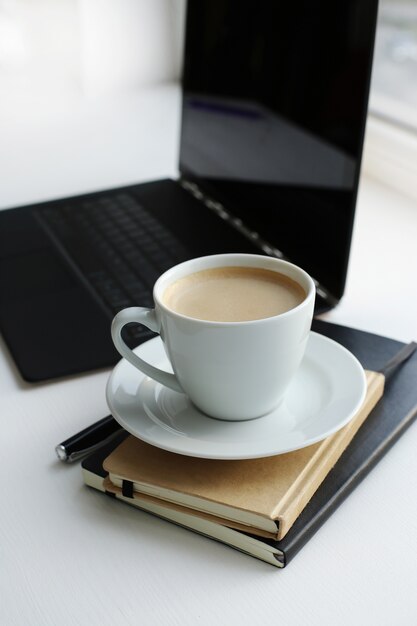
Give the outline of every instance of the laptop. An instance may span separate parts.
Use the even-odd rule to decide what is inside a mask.
[[[298,264],[312,274],[317,286],[316,313],[335,307],[344,293],[363,145],[378,0],[352,0],[343,4],[327,0],[291,2],[283,1],[189,0],[187,7],[182,85],[182,115],[178,180],[162,180],[0,211],[0,329],[23,379],[33,383],[113,365],[119,358],[110,338],[110,321],[117,311],[128,306],[152,306],[152,286],[159,275],[174,264],[193,257],[226,252],[244,252],[276,256]],[[132,347],[152,337],[150,331],[137,325],[126,329],[126,339]]]

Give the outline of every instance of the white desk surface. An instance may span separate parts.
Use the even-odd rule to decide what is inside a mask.
[[[0,519],[0,623],[5,626],[142,625],[283,624],[287,626],[349,624],[384,626],[415,624],[417,620],[417,424],[410,429],[289,565],[281,571],[229,548],[114,501],[82,486],[80,465],[63,465],[54,457],[55,444],[108,413],[104,393],[108,370],[34,386],[22,382],[4,344],[0,341],[0,375],[2,431],[0,466],[2,481],[2,503]],[[0,104],[0,169],[2,177],[0,208],[138,181],[177,175],[178,91],[170,86],[130,95],[83,100],[80,96],[45,98],[28,107],[12,95]],[[361,180],[347,289],[342,303],[324,319],[406,340],[417,339],[417,205],[370,181]]]

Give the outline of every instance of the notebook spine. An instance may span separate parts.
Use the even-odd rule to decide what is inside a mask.
[[[374,451],[343,484],[309,522],[296,534],[291,535],[291,539],[288,543],[284,540],[276,544],[277,548],[283,551],[285,555],[285,565],[295,556],[325,522],[362,481],[402,435],[417,417],[417,405],[415,405],[392,432],[381,443]]]
[[[285,501],[279,503],[282,520],[278,537],[282,539],[290,529],[300,513],[317,490],[344,450],[349,444],[369,414],[383,395],[384,379],[382,374],[367,371],[367,378],[368,390],[364,404],[353,420],[342,429],[321,442],[309,463],[293,484],[291,490],[286,495]]]

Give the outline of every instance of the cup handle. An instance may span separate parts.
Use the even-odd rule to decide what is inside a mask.
[[[129,348],[122,338],[121,333],[124,326],[129,323],[135,322],[143,325],[155,332],[159,333],[160,329],[154,309],[139,307],[131,307],[122,310],[114,317],[111,328],[111,333],[114,344],[119,353],[130,363],[145,374],[165,386],[177,392],[184,393],[175,375],[164,371],[151,365],[143,360]]]

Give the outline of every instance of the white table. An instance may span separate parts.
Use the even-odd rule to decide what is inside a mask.
[[[417,454],[417,424],[412,427],[283,572],[245,555],[112,500],[83,487],[79,465],[63,465],[55,459],[54,445],[107,413],[104,390],[109,371],[101,371],[35,386],[22,382],[4,344],[0,342],[0,386],[2,402],[2,446],[0,458],[2,501],[0,520],[0,623],[5,626],[142,625],[283,624],[287,626],[348,624],[397,626],[417,623]],[[2,176],[0,207],[4,207],[177,174],[178,90],[170,86],[117,98],[51,98],[25,109],[10,99],[0,104],[0,169]],[[361,181],[346,297],[325,319],[380,333],[405,341],[417,338],[417,205],[370,181]]]

